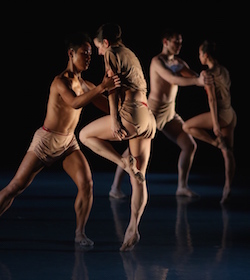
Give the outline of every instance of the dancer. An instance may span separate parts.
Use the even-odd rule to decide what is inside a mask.
[[[188,64],[178,56],[182,46],[182,35],[178,31],[169,29],[165,31],[162,37],[162,52],[152,58],[150,66],[150,92],[148,98],[149,107],[152,111],[156,119],[157,129],[162,132],[165,136],[179,146],[181,150],[179,155],[178,164],[178,183],[176,193],[176,195],[192,197],[197,195],[188,186],[188,179],[194,156],[196,149],[196,143],[192,136],[186,133],[182,128],[183,120],[180,115],[176,113],[176,108],[175,108],[178,86],[185,86],[194,85],[203,86],[204,84],[197,78],[199,75],[189,68]],[[125,196],[121,189],[121,184],[124,173],[122,169],[118,166],[116,170],[114,178],[109,195],[114,198],[122,198]],[[129,152],[125,149],[124,156]],[[211,82],[208,77],[208,82]]]
[[[93,202],[93,184],[91,172],[89,165],[79,146],[74,133],[76,127],[79,120],[82,108],[92,101],[100,109],[108,113],[108,102],[106,97],[102,94],[105,90],[115,88],[120,86],[120,81],[117,76],[109,77],[104,77],[102,82],[97,86],[88,81],[82,79],[81,75],[82,71],[86,71],[90,63],[92,51],[92,41],[88,34],[74,34],[67,40],[68,58],[68,63],[66,69],[60,74],[55,77],[50,87],[49,99],[48,99],[46,116],[42,127],[38,128],[28,149],[15,175],[8,185],[0,191],[0,215],[2,215],[12,204],[16,196],[22,193],[31,183],[35,177],[45,166],[49,166],[56,161],[62,161],[63,168],[76,184],[78,191],[74,206],[76,214],[76,219],[75,242],[83,246],[93,246],[93,241],[86,237],[85,228]]]
[[[121,89],[109,92],[110,115],[102,117],[92,122],[86,126],[80,131],[79,138],[83,144],[89,148],[94,152],[118,165],[129,174],[132,187],[131,208],[131,215],[129,224],[126,231],[122,246],[120,248],[121,251],[132,250],[140,238],[138,227],[147,202],[148,196],[145,177],[151,150],[151,141],[154,137],[156,130],[156,125],[154,117],[147,104],[147,85],[140,62],[134,53],[122,43],[121,28],[117,23],[107,23],[100,26],[94,39],[94,43],[98,50],[99,55],[104,55],[105,67],[109,75],[118,74],[121,80]],[[128,140],[129,144],[129,156],[123,157],[116,151],[112,145],[112,141],[121,141]]]
[[[219,203],[223,203],[227,202],[231,191],[231,186],[235,171],[235,160],[233,151],[234,141],[234,132],[237,121],[237,116],[231,104],[231,100],[230,87],[231,83],[229,71],[219,63],[216,54],[216,43],[206,40],[199,46],[199,58],[202,65],[205,65],[209,68],[205,71],[209,74],[213,75],[214,80],[214,84],[206,85],[205,87],[207,94],[210,111],[196,116],[186,121],[183,126],[183,129],[194,137],[210,144],[220,149],[224,158],[225,170],[225,182],[222,197]],[[214,136],[209,133],[208,130],[213,130]]]

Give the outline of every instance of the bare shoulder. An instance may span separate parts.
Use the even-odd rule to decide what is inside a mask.
[[[55,76],[51,84],[51,90],[55,90],[60,91],[60,89],[65,88],[70,88],[70,83],[71,85],[70,79],[68,78],[63,74],[65,74],[64,72],[60,74],[56,76]]]
[[[155,55],[157,56],[154,56],[151,60],[150,66],[153,67],[159,63],[160,63],[159,56],[160,55]]]
[[[97,86],[93,83],[87,80],[83,80],[87,86],[90,90],[96,87]]]
[[[156,54],[153,58],[152,56],[151,62],[155,63],[155,62],[159,61],[159,58],[160,54],[157,55]]]

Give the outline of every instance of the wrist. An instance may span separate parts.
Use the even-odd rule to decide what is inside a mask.
[[[104,86],[102,82],[99,86],[101,91],[100,93],[102,93],[106,91],[107,89],[105,86],[105,84]]]

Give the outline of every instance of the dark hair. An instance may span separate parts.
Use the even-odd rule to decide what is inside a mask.
[[[86,44],[87,43],[92,44],[92,41],[90,37],[87,33],[81,32],[77,32],[79,33],[72,33],[67,35],[65,39],[65,45],[67,50],[71,49],[71,48],[75,51],[77,51],[81,46]]]
[[[215,42],[214,41],[204,40],[201,44],[200,46],[203,53],[207,53],[206,54],[214,59],[217,59],[217,55],[218,55],[217,51],[217,47]]]
[[[176,29],[173,29],[170,28],[166,29],[163,33],[161,38],[162,40],[165,39],[169,40],[172,39],[175,35],[179,36],[177,35],[182,35],[180,31]]]
[[[98,29],[95,38],[100,42],[102,42],[104,38],[108,40],[110,44],[115,43],[121,43],[122,41],[121,35],[122,35],[121,27],[118,24],[114,23],[108,23],[101,25]]]

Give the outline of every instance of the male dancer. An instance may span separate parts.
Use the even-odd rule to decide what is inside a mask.
[[[120,80],[115,76],[109,78],[105,76],[102,81],[97,87],[90,82],[82,79],[81,75],[82,71],[86,71],[90,63],[92,51],[91,40],[87,34],[73,34],[67,43],[68,55],[68,63],[66,69],[60,74],[55,77],[51,85],[47,107],[47,113],[42,127],[38,128],[34,135],[33,139],[15,175],[8,185],[0,191],[0,216],[11,206],[16,196],[20,194],[30,185],[34,178],[45,166],[49,166],[53,163],[58,160],[62,161],[63,168],[72,179],[77,186],[78,190],[74,205],[76,214],[76,219],[75,242],[83,246],[93,246],[93,241],[88,238],[85,233],[85,227],[91,210],[93,199],[93,184],[91,172],[89,165],[78,144],[74,132],[79,120],[82,108],[92,101],[98,108],[108,113],[108,102],[106,97],[100,93],[104,93],[105,89],[112,89],[120,86]]]

